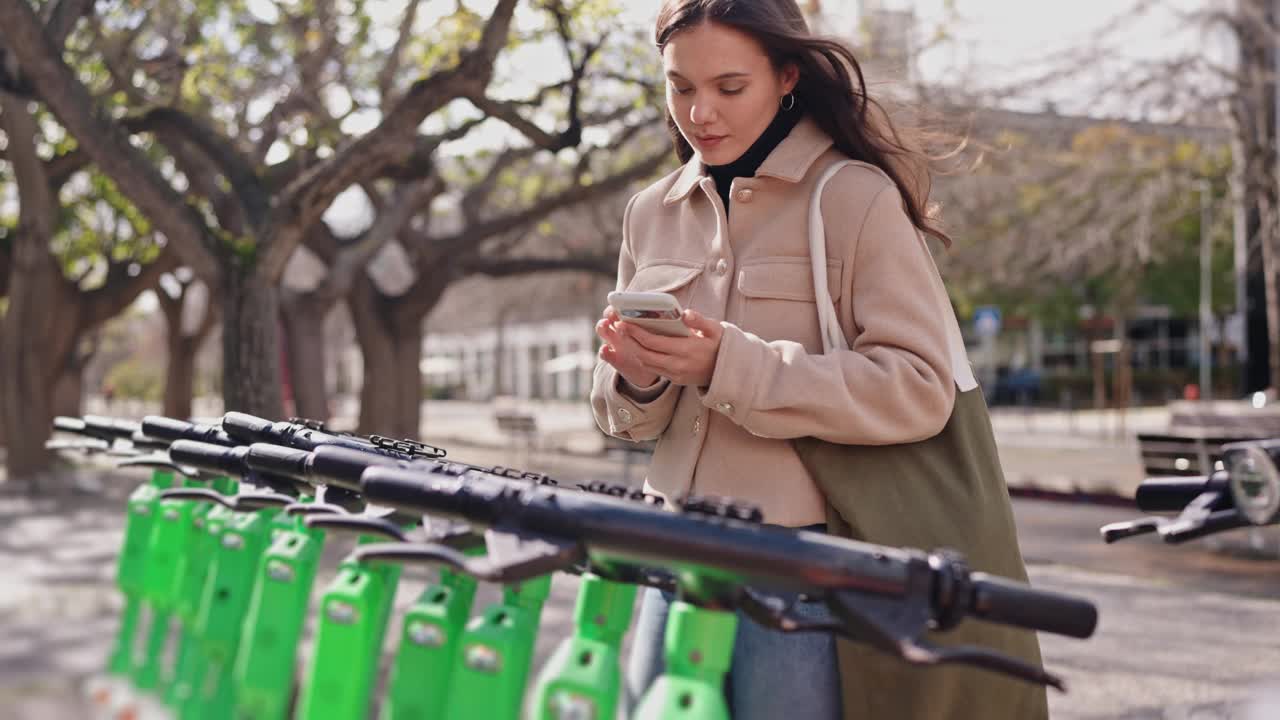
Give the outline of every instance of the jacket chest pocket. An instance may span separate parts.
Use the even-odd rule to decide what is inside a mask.
[[[639,266],[624,290],[642,292],[664,292],[672,294],[683,308],[690,308],[689,302],[697,279],[703,271],[703,265],[689,261],[666,259],[649,262]]]
[[[823,353],[810,258],[773,257],[744,260],[739,267],[737,288],[742,300],[739,327],[768,341],[786,340],[801,343],[810,354]],[[839,314],[841,307],[841,260],[829,259],[827,263],[827,278],[828,292]]]

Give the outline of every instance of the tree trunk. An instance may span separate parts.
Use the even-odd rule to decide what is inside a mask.
[[[55,415],[78,416],[83,415],[83,373],[84,367],[82,363],[68,363],[55,382],[52,395],[53,411]]]
[[[1275,389],[1279,387],[1280,379],[1280,290],[1277,286],[1277,275],[1280,271],[1280,250],[1276,246],[1280,239],[1280,206],[1269,200],[1264,201],[1262,249],[1262,264],[1264,273],[1265,293],[1267,308],[1267,329],[1269,372],[1269,387]]]
[[[77,304],[69,301],[65,281],[45,244],[20,235],[15,254],[14,272],[9,293],[9,307],[0,325],[0,365],[4,370],[0,383],[0,406],[6,431],[8,477],[13,481],[30,481],[47,471],[51,457],[43,445],[50,435],[55,409],[55,387],[60,379],[76,334]]]
[[[363,357],[358,432],[391,434],[390,421],[395,416],[396,392],[390,381],[396,376],[394,370],[395,356],[393,334],[385,309],[386,300],[367,277],[362,277],[355,282],[349,303],[357,341]]]
[[[286,295],[281,299],[281,317],[286,350],[285,356],[293,393],[296,414],[305,418],[326,421],[331,417],[325,381],[326,357],[326,347],[324,331],[328,309],[304,295]]]
[[[1106,409],[1107,403],[1106,377],[1105,368],[1105,359],[1103,354],[1097,350],[1096,343],[1101,339],[1101,333],[1093,330],[1089,335],[1089,354],[1091,359],[1093,386],[1093,409],[1098,410]]]
[[[397,438],[417,439],[421,433],[422,386],[420,368],[422,332],[420,326],[415,330],[409,327],[393,333],[384,326],[374,331],[379,337],[367,344],[360,343],[365,360],[362,381],[359,432],[379,434]],[[357,332],[358,338],[364,334],[362,330]]]
[[[184,419],[192,417],[193,405],[196,356],[202,339],[185,335],[180,326],[170,326],[167,344],[167,358],[165,384],[163,400],[163,414],[167,417]]]
[[[383,295],[367,277],[362,277],[354,286],[349,300],[358,343],[364,358],[359,429],[363,433],[373,433],[415,440],[421,433],[422,382],[420,369],[424,320],[444,292],[446,284],[419,280],[404,296],[392,298]]]
[[[223,388],[225,408],[271,419],[280,419],[283,414],[280,362],[278,289],[248,270],[229,267],[224,274],[223,299]]]
[[[1119,414],[1118,433],[1123,435],[1126,425],[1126,413],[1131,404],[1132,372],[1130,359],[1131,351],[1131,345],[1128,336],[1128,324],[1126,316],[1119,316],[1116,320],[1117,333],[1120,345],[1115,358],[1115,370],[1113,380],[1113,390],[1114,404]]]
[[[1256,213],[1265,301],[1268,388],[1276,388],[1280,382],[1280,311],[1280,294],[1276,286],[1276,275],[1280,265],[1280,190],[1277,182],[1276,125],[1277,83],[1275,69],[1276,44],[1273,29],[1277,18],[1274,4],[1268,0],[1239,0],[1236,5],[1235,37],[1239,54],[1235,86],[1230,105],[1230,117],[1242,167],[1238,179],[1242,187],[1242,201],[1247,214]],[[1262,339],[1251,332],[1249,351],[1251,369],[1258,370],[1256,364],[1264,349],[1253,345],[1252,341]],[[1250,258],[1250,271],[1257,267]]]
[[[8,157],[18,181],[20,210],[19,225],[13,236],[8,287],[8,308],[0,322],[0,405],[6,429],[8,480],[30,482],[47,472],[51,456],[43,446],[50,434],[54,410],[54,387],[74,347],[79,323],[79,309],[74,292],[48,248],[56,222],[57,202],[35,150],[37,132],[34,119],[24,102],[0,92],[0,126],[8,140]]]
[[[5,422],[6,412],[5,412],[2,399],[0,399],[0,447],[7,447],[5,427]],[[6,353],[3,352],[3,347],[0,347],[0,391],[3,391],[4,385]],[[0,342],[3,342],[3,316],[0,314]]]
[[[423,386],[420,365],[422,357],[423,326],[426,316],[419,316],[414,320],[403,324],[396,336],[396,346],[395,385],[401,389],[397,396],[395,420],[396,435],[401,438],[410,439],[418,439],[422,433],[421,429],[423,393]]]

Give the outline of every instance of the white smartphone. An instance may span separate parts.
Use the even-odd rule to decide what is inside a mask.
[[[683,310],[674,296],[663,292],[641,292],[615,291],[608,294],[607,300],[623,321],[635,324],[657,334],[679,337],[689,336],[691,332],[682,320]]]

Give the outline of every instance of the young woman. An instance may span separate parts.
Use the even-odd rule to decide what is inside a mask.
[[[609,307],[595,329],[603,342],[590,401],[601,429],[630,441],[659,440],[645,487],[675,502],[689,494],[725,496],[758,505],[771,525],[813,528],[885,544],[957,548],[975,568],[1026,580],[986,410],[969,369],[956,320],[923,235],[950,240],[927,214],[927,157],[910,149],[866,94],[860,68],[847,48],[811,35],[795,0],[666,0],[655,29],[666,77],[668,120],[682,168],[635,195],[626,210],[617,288],[671,293],[682,303],[691,337],[663,337],[626,323]],[[859,645],[818,634],[781,635],[741,618],[727,691],[733,718],[1031,719],[1048,717],[1043,689],[973,669],[915,668]],[[823,353],[808,240],[808,211],[819,178],[833,163],[858,161],[837,171],[822,193],[828,289],[850,349]],[[637,698],[661,670],[663,629],[671,597],[649,589],[638,620],[627,690]],[[969,623],[946,635],[1040,662],[1035,635]],[[802,602],[798,613],[819,613]]]

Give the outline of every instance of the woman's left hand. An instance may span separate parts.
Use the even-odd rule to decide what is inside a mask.
[[[650,332],[638,326],[624,322],[617,323],[620,332],[634,340],[639,345],[637,356],[646,367],[677,385],[699,387],[710,386],[723,333],[720,323],[691,310],[685,310],[681,320],[693,331],[688,337],[671,337]]]

